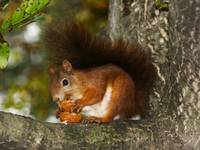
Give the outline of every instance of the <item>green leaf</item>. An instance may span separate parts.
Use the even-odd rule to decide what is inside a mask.
[[[14,25],[19,23],[23,20],[24,14],[23,10],[19,8],[17,8],[17,9],[14,14],[13,14],[11,19],[11,23]]]
[[[32,0],[31,0],[27,3],[27,7],[24,9],[27,14],[34,14],[35,10],[36,12],[39,6],[37,5],[37,1],[39,0],[35,0],[35,2]]]
[[[10,29],[8,28],[11,27],[11,23],[10,19],[7,19],[6,21],[5,19],[1,26],[0,31],[2,33],[6,32]]]
[[[41,0],[43,1],[38,0],[41,1],[39,3],[39,7],[42,8],[44,7],[42,6],[46,6],[49,2],[49,0]]]
[[[0,69],[2,69],[6,67],[7,65],[9,54],[9,47],[7,43],[5,41],[4,43],[0,43]]]
[[[21,4],[15,11],[11,16],[11,17],[3,21],[3,22],[0,28],[0,32],[4,32],[3,33],[10,31],[14,28],[16,28],[26,24],[28,22],[32,22],[30,21],[34,20],[34,16],[36,15],[45,8],[45,6],[51,1],[49,0],[23,0],[23,2]]]

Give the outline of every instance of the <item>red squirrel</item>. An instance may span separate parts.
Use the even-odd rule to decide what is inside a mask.
[[[154,84],[156,71],[151,58],[150,52],[143,48],[138,44],[129,43],[122,40],[111,41],[111,40],[104,37],[96,36],[92,37],[90,33],[80,24],[76,23],[65,23],[64,25],[54,26],[47,30],[45,38],[45,44],[50,54],[50,60],[52,64],[59,66],[57,70],[54,66],[49,68],[49,72],[51,80],[49,85],[52,96],[54,100],[59,102],[59,116],[62,122],[66,120],[70,122],[71,112],[74,116],[77,114],[81,116],[71,122],[79,122],[84,119],[94,122],[101,122],[106,123],[118,118],[129,119],[138,115],[142,115],[147,109],[149,97],[149,93]],[[73,104],[70,103],[70,111],[64,100],[70,100]],[[66,106],[67,112],[61,110]]]

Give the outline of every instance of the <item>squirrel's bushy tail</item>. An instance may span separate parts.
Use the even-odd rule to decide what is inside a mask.
[[[92,37],[89,32],[84,29],[81,24],[73,23],[62,23],[57,25],[52,26],[46,31],[45,36],[45,45],[49,51],[50,60],[54,64],[61,64],[64,59],[68,59],[72,64],[73,68],[86,68],[98,66],[110,63],[112,63],[119,66],[129,73],[130,75],[136,83],[138,85],[144,88],[150,89],[153,85],[155,78],[155,68],[152,63],[151,57],[149,52],[144,49],[139,45],[126,42],[119,40],[112,42],[108,39],[100,37]]]

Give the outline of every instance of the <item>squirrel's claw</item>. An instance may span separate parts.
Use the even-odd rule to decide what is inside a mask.
[[[72,112],[78,113],[81,112],[82,106],[77,102],[72,106],[71,111]]]

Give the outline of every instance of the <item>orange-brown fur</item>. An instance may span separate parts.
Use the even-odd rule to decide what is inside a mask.
[[[57,72],[55,68],[51,68],[50,73],[51,77],[50,88],[53,98],[59,100],[68,99],[75,99],[73,107],[72,108],[73,112],[80,112],[84,106],[87,106],[100,103],[105,93],[108,83],[112,84],[112,94],[107,113],[103,117],[87,116],[86,118],[91,121],[110,122],[116,115],[120,115],[123,118],[130,118],[138,114],[143,114],[146,110],[148,102],[148,95],[153,86],[156,72],[151,60],[150,53],[137,44],[130,44],[121,40],[119,40],[112,42],[108,39],[98,37],[92,38],[90,34],[79,24],[69,24],[56,28],[52,27],[50,31],[48,31],[46,38],[47,47],[52,50],[50,55],[54,64],[61,66]],[[62,80],[65,78],[69,79],[71,83],[69,90],[64,91],[64,96],[58,96],[62,88],[65,89],[62,85]],[[74,98],[78,95],[83,95],[79,100]],[[67,63],[65,59],[69,61]]]
[[[104,117],[100,118],[94,116],[90,116],[86,118],[89,120],[104,122],[110,122],[115,116],[119,114],[123,118],[129,118],[137,114],[140,114],[144,112],[145,105],[144,101],[145,101],[143,96],[140,96],[137,100],[136,97],[137,90],[135,84],[129,75],[120,68],[114,65],[110,64],[111,65],[106,65],[99,67],[89,69],[85,70],[73,70],[71,75],[76,77],[79,81],[79,86],[80,90],[83,95],[83,97],[75,102],[74,108],[72,108],[74,112],[79,112],[85,106],[92,105],[97,103],[101,101],[106,89],[106,85],[110,82],[112,86],[113,90],[111,99],[109,106],[108,111]],[[50,88],[52,92],[56,91],[56,88],[62,88],[53,83],[60,83],[58,78],[52,78],[57,81],[53,82],[52,83]],[[61,79],[65,77],[63,72],[59,72]],[[67,117],[62,114],[61,116],[61,120]],[[66,93],[65,97],[70,97],[70,93]],[[69,114],[66,114],[68,118]],[[59,107],[64,107],[63,105]]]

